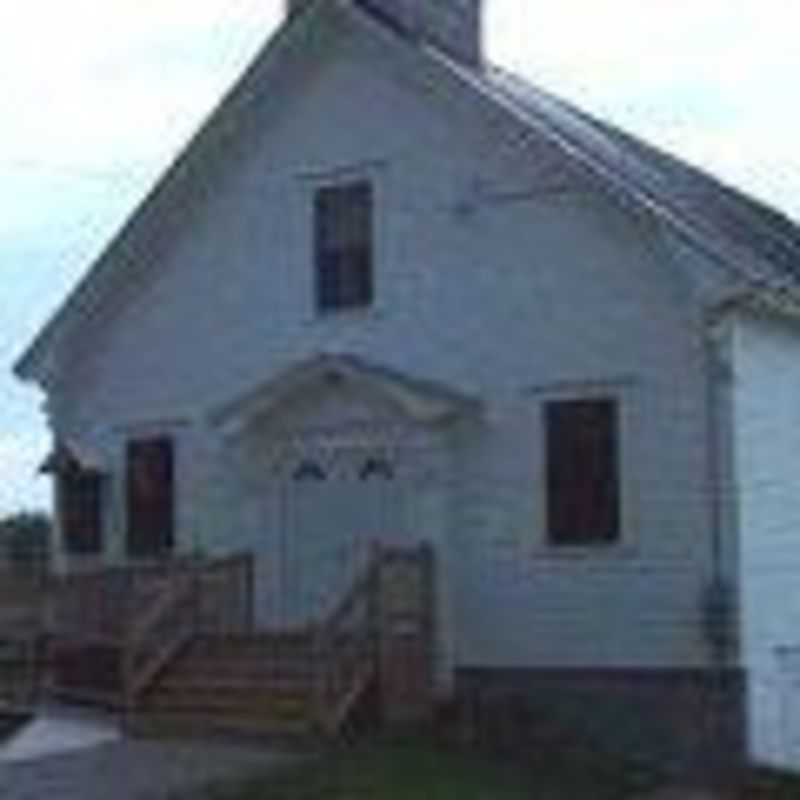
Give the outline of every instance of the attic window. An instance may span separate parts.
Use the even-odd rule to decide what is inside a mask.
[[[326,186],[317,189],[314,200],[315,258],[316,276],[316,303],[319,311],[332,311],[370,306],[373,299],[373,189],[370,181],[360,180],[346,183]]]

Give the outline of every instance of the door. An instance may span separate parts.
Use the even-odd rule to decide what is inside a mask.
[[[404,493],[397,471],[396,460],[365,448],[341,448],[326,455],[297,459],[284,481],[280,563],[279,617],[284,626],[304,625],[329,614],[366,566],[373,541],[399,538],[405,535]]]

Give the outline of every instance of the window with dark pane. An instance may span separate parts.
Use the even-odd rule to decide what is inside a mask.
[[[612,398],[549,401],[545,406],[546,448],[546,479],[547,527],[549,539],[555,545],[584,545],[612,543],[620,538],[619,437],[618,403]]]
[[[102,553],[102,511],[103,477],[97,472],[72,470],[58,475],[57,497],[64,548],[67,553],[73,555],[96,555]]]
[[[325,311],[369,306],[373,299],[373,188],[367,180],[323,187],[316,191],[314,214],[316,277],[316,298],[318,310]]]
[[[127,516],[128,554],[135,557],[157,557],[169,554],[174,546],[174,525],[175,509],[174,486],[175,479],[174,446],[170,437],[155,438],[130,441],[127,448]]]

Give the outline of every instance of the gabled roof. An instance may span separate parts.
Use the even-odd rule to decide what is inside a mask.
[[[646,194],[673,215],[693,224],[699,234],[716,237],[744,256],[751,254],[757,258],[745,277],[777,284],[800,281],[800,228],[786,216],[702,171],[608,123],[597,119],[517,76],[493,67],[485,72],[486,82],[509,98],[527,113],[547,121],[557,131],[574,143],[581,151],[618,177],[621,182]],[[747,268],[747,263],[732,264],[732,268]]]
[[[648,210],[749,288],[786,293],[800,292],[800,228],[789,218],[695,168],[531,85],[520,77],[491,66],[462,64],[426,43],[414,39],[372,8],[368,0],[317,1],[283,25],[261,52],[197,134],[15,365],[15,373],[25,379],[39,378],[41,358],[51,348],[68,322],[89,305],[101,301],[103,288],[117,270],[133,267],[141,239],[180,193],[192,191],[192,180],[204,180],[204,160],[225,138],[237,135],[237,116],[252,111],[251,95],[269,79],[271,65],[284,52],[312,41],[304,37],[324,14],[346,14],[364,29],[380,33],[398,46],[413,50],[415,56],[485,102],[489,102],[558,147],[562,153],[630,203]]]
[[[492,65],[473,70],[427,48],[432,57],[443,62],[476,90],[502,106],[520,121],[561,149],[565,155],[623,198],[653,213],[683,238],[702,250],[747,285],[771,291],[800,290],[800,227],[786,216],[703,171],[606,122],[599,120],[514,74]]]

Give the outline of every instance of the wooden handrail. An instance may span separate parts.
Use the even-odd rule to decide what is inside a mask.
[[[316,694],[317,722],[325,733],[334,734],[340,727],[352,705],[360,695],[364,681],[372,678],[377,662],[377,654],[371,644],[374,619],[372,613],[375,581],[379,567],[378,548],[364,573],[355,580],[345,595],[319,627],[315,638]],[[361,603],[362,619],[355,618],[355,628],[347,629],[347,622],[358,612]]]
[[[253,629],[254,564],[254,557],[250,552],[223,557],[203,563],[197,574],[200,583],[201,607],[199,613],[198,627],[204,632],[211,633],[244,633]]]
[[[332,736],[339,730],[354,704],[377,672],[377,645],[376,641],[378,584],[383,554],[381,546],[375,543],[370,561],[360,576],[356,578],[344,596],[318,628],[315,643],[317,721],[324,732]]]
[[[134,649],[146,638],[148,633],[169,611],[178,601],[182,593],[180,589],[185,592],[188,587],[188,581],[184,580],[179,583],[174,581],[169,586],[146,611],[142,616],[135,620],[127,636],[125,646]]]
[[[316,641],[317,687],[317,710],[319,726],[329,735],[336,734],[371,681],[379,679],[382,695],[393,693],[392,655],[396,646],[398,625],[404,629],[400,639],[404,638],[410,621],[422,639],[423,653],[428,652],[433,639],[432,610],[433,552],[427,543],[414,548],[391,547],[376,544],[369,564],[318,630]],[[398,575],[402,586],[409,580],[403,576],[408,566],[416,576],[409,585],[414,593],[396,595]],[[430,674],[430,661],[420,666]]]
[[[48,624],[53,634],[60,635],[123,640],[141,612],[153,602],[153,595],[159,595],[163,590],[163,582],[169,583],[175,576],[185,573],[189,567],[189,561],[176,560],[168,562],[105,567],[96,571],[59,576],[53,579]]]
[[[361,576],[356,579],[344,596],[321,626],[321,633],[333,631],[337,627],[338,623],[345,619],[347,615],[356,604],[372,591],[379,564],[377,560],[373,560]]]
[[[132,708],[141,694],[179,649],[194,636],[196,616],[198,584],[194,576],[188,575],[169,586],[134,627],[124,645],[122,670],[126,707]]]
[[[252,556],[245,554],[231,556],[207,562],[196,562],[173,578],[163,590],[132,624],[124,641],[123,656],[123,678],[125,699],[128,709],[133,708],[141,695],[178,652],[197,635],[198,631],[222,633],[234,630],[238,632],[252,624]]]

